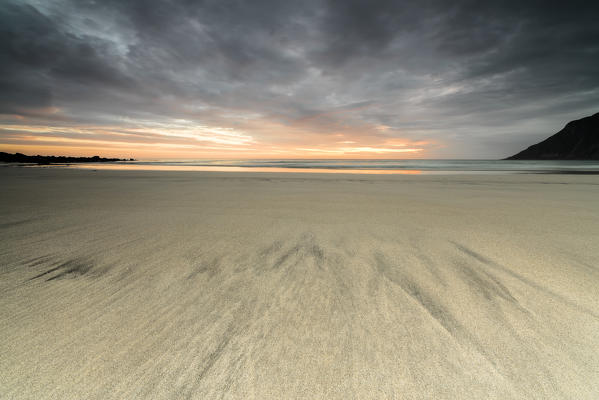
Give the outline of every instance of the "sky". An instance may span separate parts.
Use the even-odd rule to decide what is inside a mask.
[[[55,155],[94,155],[137,158],[504,158],[559,131],[569,121],[599,112],[599,1],[478,1],[462,0],[378,1],[264,0],[232,1],[66,0],[0,0],[0,151]]]

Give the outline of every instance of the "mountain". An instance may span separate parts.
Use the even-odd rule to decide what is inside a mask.
[[[517,154],[507,158],[509,160],[599,160],[599,112],[594,115],[570,122],[560,131],[541,142],[531,146]]]

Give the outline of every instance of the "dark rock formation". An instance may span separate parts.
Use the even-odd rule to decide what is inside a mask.
[[[56,156],[40,156],[42,155],[29,156],[19,153],[11,154],[3,152],[0,152],[0,162],[15,163],[25,163],[48,164],[83,163],[96,162],[104,162],[127,161],[134,161],[133,159],[125,160],[127,159],[111,158],[102,158],[98,156],[88,157],[78,157]]]
[[[570,122],[560,131],[552,136],[541,142],[531,146],[516,155],[506,158],[509,160],[599,160],[599,112],[594,115]]]

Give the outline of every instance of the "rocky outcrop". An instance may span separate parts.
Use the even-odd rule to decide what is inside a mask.
[[[19,163],[37,163],[37,164],[74,163],[103,162],[128,161],[133,161],[133,159],[128,160],[115,158],[103,158],[98,156],[88,157],[79,157],[57,156],[42,156],[40,155],[30,156],[19,153],[11,154],[3,152],[0,152],[0,162]]]

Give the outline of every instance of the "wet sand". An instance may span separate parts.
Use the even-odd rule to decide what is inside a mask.
[[[0,398],[5,399],[205,399],[209,398],[450,399],[599,399],[599,177],[579,175],[487,175],[401,176],[79,170],[0,167]]]

